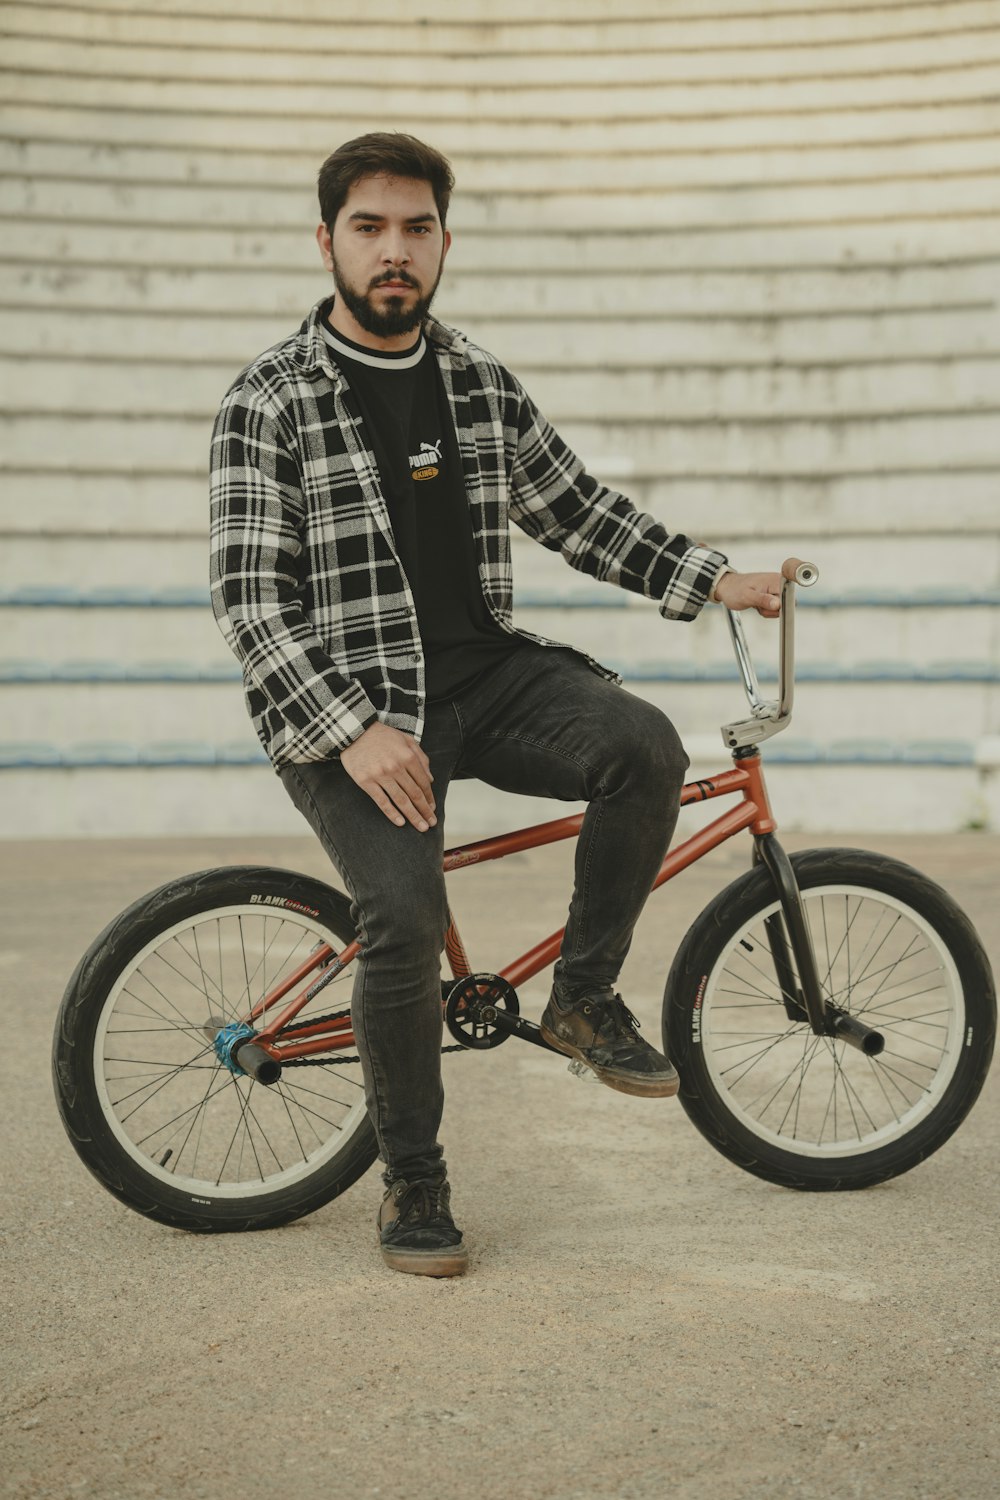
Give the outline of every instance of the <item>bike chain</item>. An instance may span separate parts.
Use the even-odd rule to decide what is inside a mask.
[[[359,1062],[360,1058],[356,1055],[333,1058],[307,1058],[289,1059],[282,1062],[282,1069],[291,1067],[330,1066],[344,1065]],[[315,1017],[309,1017],[309,1025],[331,1022],[350,1016],[350,1007],[338,1011]],[[442,1053],[462,1052],[470,1049],[460,1044],[442,1047]]]

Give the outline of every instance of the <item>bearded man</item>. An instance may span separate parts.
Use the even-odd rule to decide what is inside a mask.
[[[651,598],[667,620],[692,620],[709,598],[774,617],[779,607],[780,574],[737,574],[722,554],[664,526],[588,475],[509,370],[462,335],[428,316],[452,238],[445,226],[454,176],[441,153],[407,135],[374,132],[342,145],[320,169],[318,245],[335,287],[297,331],[246,367],[223,399],[212,443],[212,598],[219,624],[243,667],[249,713],[287,792],[311,825],[348,888],[361,947],[351,1012],[386,1187],[377,1221],[382,1257],[395,1270],[440,1276],[464,1272],[468,1251],[454,1222],[439,1130],[442,1115],[440,958],[449,921],[442,865],[444,809],[450,781],[470,776],[506,790],[588,803],[576,850],[575,891],[541,1031],[550,1045],[585,1064],[609,1087],[644,1097],[669,1097],[679,1086],[673,1066],[640,1036],[637,1023],[614,988],[634,927],[671,839],[688,761],[673,725],[659,710],[624,690],[616,674],[570,646],[529,634],[513,624],[509,522],[586,574]]]

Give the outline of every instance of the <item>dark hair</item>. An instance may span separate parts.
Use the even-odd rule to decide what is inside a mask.
[[[445,224],[454,178],[450,163],[441,153],[410,135],[400,132],[372,132],[344,143],[325,160],[318,174],[318,196],[323,223],[332,231],[337,216],[354,184],[363,178],[380,174],[414,180],[427,181],[432,189],[443,229]]]

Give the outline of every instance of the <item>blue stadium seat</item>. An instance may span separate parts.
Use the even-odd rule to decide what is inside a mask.
[[[58,663],[53,668],[50,680],[60,682],[102,683],[107,682],[118,682],[130,680],[130,668],[128,664],[114,659],[86,660]]]
[[[854,681],[911,681],[919,678],[919,669],[906,662],[898,660],[872,660],[855,663],[842,669],[843,680]]]
[[[660,681],[675,682],[700,680],[703,671],[694,662],[656,661],[652,662],[606,662],[620,673],[625,680],[636,682],[655,682]]]
[[[165,660],[149,660],[135,663],[130,672],[131,680],[138,682],[157,683],[186,682],[197,681],[199,676],[199,668],[189,662]]]
[[[232,766],[268,764],[267,756],[259,742],[247,740],[216,746],[216,763],[223,765]]]
[[[138,747],[127,742],[109,741],[96,741],[94,742],[80,742],[66,747],[62,755],[62,763],[67,766],[76,767],[107,767],[140,764],[140,753]]]
[[[198,681],[205,682],[243,682],[242,673],[236,660],[232,659],[231,661],[202,664],[198,667]]]
[[[0,591],[0,604],[21,607],[68,607],[78,605],[80,596],[78,590],[71,586],[49,585],[27,585]]]
[[[844,666],[836,662],[826,661],[796,663],[795,675],[797,681],[817,681],[840,680],[844,672]]]
[[[87,607],[95,608],[122,607],[147,607],[153,602],[153,592],[148,586],[125,585],[95,587],[80,595],[79,602]]]
[[[187,586],[171,586],[158,589],[150,598],[150,605],[157,608],[210,608],[210,599],[207,590],[203,588]]]
[[[940,740],[912,741],[904,744],[902,758],[907,764],[934,765],[940,766],[971,765],[976,764],[976,748],[973,741],[942,739]]]
[[[583,593],[563,592],[554,589],[514,591],[514,610],[525,608],[546,609],[624,609],[629,607],[629,596],[622,591],[606,587],[602,590]]]
[[[766,760],[776,764],[787,763],[822,763],[827,759],[825,749],[819,742],[806,739],[781,738],[767,743],[763,750]]]
[[[981,660],[932,661],[922,669],[922,676],[930,680],[964,682],[981,682],[988,683],[1000,681],[1000,664]]]
[[[209,766],[217,763],[214,748],[206,742],[188,741],[160,741],[139,747],[139,762],[144,765],[167,766]]]
[[[50,680],[52,668],[50,664],[35,660],[0,660],[0,681],[8,684],[46,681]]]
[[[735,661],[722,660],[700,664],[696,674],[697,679],[708,682],[738,682],[740,678],[739,670]],[[759,675],[762,680],[767,680],[762,667]]]
[[[61,762],[62,754],[60,747],[44,742],[0,742],[0,769],[11,769],[58,766]]]
[[[901,746],[894,741],[875,738],[847,738],[833,741],[827,746],[827,758],[830,763],[839,764],[870,764],[877,763],[896,764],[901,760],[902,754]]]

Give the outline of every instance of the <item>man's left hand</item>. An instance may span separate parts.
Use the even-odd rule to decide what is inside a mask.
[[[722,576],[715,586],[714,598],[731,610],[736,611],[753,608],[764,618],[775,618],[779,616],[783,579],[781,573],[742,573],[731,571]]]

